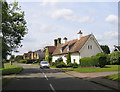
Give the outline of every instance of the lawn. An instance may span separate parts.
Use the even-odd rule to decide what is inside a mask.
[[[103,68],[97,68],[91,67],[87,68],[83,67],[85,68],[61,68],[64,70],[70,70],[79,72],[83,73],[96,72],[103,72],[114,71],[118,71],[118,66],[120,66],[120,65],[107,65]]]
[[[22,66],[16,65],[15,64],[11,65],[8,63],[4,63],[4,68],[0,70],[2,70],[2,75],[15,74],[19,73],[23,70]]]
[[[105,78],[112,80],[119,81],[120,83],[120,73],[116,74],[115,74],[104,77]]]

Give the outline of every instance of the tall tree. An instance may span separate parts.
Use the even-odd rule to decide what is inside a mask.
[[[9,4],[5,1],[2,0],[2,34],[3,32],[2,47],[3,47],[2,50],[2,58],[5,59],[7,58],[7,55],[11,55],[11,52],[18,52],[17,48],[21,47],[22,46],[21,44],[21,40],[23,40],[23,38],[27,32],[27,28],[25,18],[24,20],[25,13],[24,15],[24,11],[21,10],[20,6],[18,6],[18,2],[15,2],[11,4]]]
[[[105,54],[110,54],[110,50],[108,46],[109,45],[100,45],[101,49],[102,47],[103,52],[107,53]]]
[[[67,64],[71,63],[71,59],[70,52],[68,52],[67,59]]]
[[[48,48],[46,48],[45,56],[45,60],[48,61],[49,53],[48,52]]]

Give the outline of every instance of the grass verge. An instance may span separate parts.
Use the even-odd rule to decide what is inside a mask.
[[[40,65],[40,63],[33,63],[35,64],[31,64],[34,65]]]
[[[90,67],[84,68],[86,67],[82,68],[78,67],[80,68],[61,68],[64,70],[70,70],[79,72],[83,73],[96,72],[105,72],[114,71],[118,71],[118,68],[120,65],[107,65],[103,68],[98,68],[94,67],[96,68],[92,67]]]
[[[110,75],[109,76],[105,76],[104,78],[116,81],[119,81],[120,83],[120,73],[116,74]]]
[[[0,70],[2,70],[2,75],[15,74],[19,73],[23,70],[22,66],[16,65],[15,64],[11,65],[9,63],[5,63],[4,66],[4,68]]]

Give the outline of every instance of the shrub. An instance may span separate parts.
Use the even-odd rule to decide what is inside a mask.
[[[26,64],[30,64],[34,62],[35,61],[31,59],[27,59]]]
[[[67,67],[72,67],[73,66],[73,62],[72,64],[71,62],[67,64]]]
[[[105,53],[99,53],[95,56],[98,56],[98,66],[102,68],[103,67],[107,64],[107,57]]]
[[[110,64],[115,64],[113,65],[117,64],[120,64],[120,53],[117,51],[115,51],[111,53],[110,56]]]
[[[50,65],[55,66],[55,62],[51,62],[53,63]]]
[[[67,59],[67,64],[71,63],[71,59],[70,52],[68,52]]]
[[[19,60],[21,61],[17,61],[20,63],[26,63],[27,60]]]
[[[66,67],[66,64],[62,62],[58,64],[55,66],[58,68]]]
[[[103,67],[105,66],[107,62],[107,58],[105,53],[99,53],[95,56],[89,57],[85,57],[81,59],[80,60],[80,66],[88,67],[89,66]]]
[[[71,67],[76,68],[78,67],[78,64],[77,63],[73,63],[73,66]]]

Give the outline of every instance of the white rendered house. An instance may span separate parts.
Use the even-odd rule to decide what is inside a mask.
[[[67,40],[66,36],[63,40],[64,43],[58,44],[52,55],[53,55],[52,60],[52,62],[56,62],[54,61],[56,60],[61,57],[62,57],[64,62],[67,63],[67,56],[68,52],[70,52],[71,58],[71,63],[74,63],[75,62],[79,64],[79,60],[84,57],[90,57],[96,55],[98,53],[99,53],[103,52],[99,44],[93,34],[85,35],[87,36],[82,36],[82,34],[81,29],[80,31],[77,35],[77,39],[71,40],[72,41],[67,41]]]

